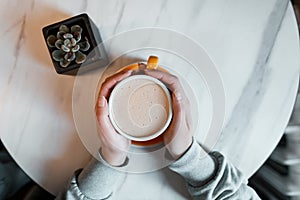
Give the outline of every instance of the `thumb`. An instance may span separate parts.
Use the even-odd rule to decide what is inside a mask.
[[[184,105],[183,101],[183,97],[180,91],[179,90],[175,90],[173,93],[173,102],[172,100],[173,104],[173,108],[175,113],[175,115],[180,116],[183,111],[184,106],[183,103]]]
[[[101,116],[108,116],[108,110],[107,101],[105,97],[104,96],[100,96],[100,98],[98,100],[96,107],[96,115],[99,122],[101,120],[99,120]]]

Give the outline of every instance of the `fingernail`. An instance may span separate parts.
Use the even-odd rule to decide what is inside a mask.
[[[182,100],[182,96],[180,92],[176,91],[175,90],[174,94],[177,100],[177,101],[181,101]]]
[[[98,105],[100,107],[105,107],[105,100],[106,100],[104,96],[101,96],[99,100]]]

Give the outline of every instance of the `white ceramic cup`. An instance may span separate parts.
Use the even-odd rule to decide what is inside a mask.
[[[162,82],[157,79],[150,76],[144,75],[133,75],[123,80],[116,85],[112,91],[110,96],[108,105],[109,107],[109,117],[112,124],[115,129],[122,135],[131,140],[138,141],[147,141],[155,138],[162,134],[168,127],[171,121],[172,117],[172,101],[169,90],[167,88]],[[149,132],[143,132],[148,129],[136,126],[127,128],[126,132],[120,125],[118,117],[126,117],[126,119],[131,120],[130,123],[133,124],[132,119],[130,116],[130,107],[129,100],[132,96],[134,90],[126,88],[131,84],[135,84],[136,88],[135,88],[134,92],[138,92],[144,85],[139,85],[135,83],[142,83],[143,81],[149,84],[154,84],[156,88],[161,88],[160,94],[164,93],[167,101],[164,106],[153,103],[152,106],[151,94],[151,90],[146,90],[147,96],[144,103],[144,101],[140,101],[136,104],[146,107],[142,107],[146,109],[150,106],[149,102],[151,102],[151,106],[147,112],[149,113],[141,112],[142,116],[146,116],[146,114],[149,114],[149,118],[146,119],[151,118],[151,122],[161,123],[158,129],[153,130],[149,130]],[[159,121],[159,118],[152,119],[150,115],[150,111],[154,106],[160,106],[160,112],[164,108],[164,121]],[[119,110],[116,117],[116,107],[117,105]],[[123,91],[124,90],[131,92],[130,94]],[[119,93],[121,89],[123,96]],[[128,130],[135,127],[135,130]],[[120,112],[121,107],[123,112]],[[139,132],[142,133],[139,136]],[[135,111],[136,113],[140,111]],[[131,104],[134,106],[135,104]]]

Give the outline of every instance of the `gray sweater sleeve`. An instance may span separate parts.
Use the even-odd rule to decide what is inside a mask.
[[[61,200],[105,200],[110,199],[113,193],[114,188],[118,185],[125,176],[125,173],[119,171],[111,167],[104,161],[100,162],[93,157],[83,170],[77,170],[74,175],[69,182],[67,188],[63,192],[58,195],[56,199]]]
[[[221,154],[217,152],[213,152],[203,157],[204,151],[195,140],[185,154],[180,158],[169,166],[171,170],[181,175],[186,180],[188,189],[194,199],[246,199],[259,199],[255,191],[248,186],[247,185],[238,169],[226,161],[225,157]],[[78,199],[83,200],[98,199],[103,200],[110,199],[113,193],[114,187],[120,183],[125,174],[111,167],[103,160],[100,162],[93,158],[83,170],[76,171],[65,191],[58,195],[57,199],[77,200]]]
[[[241,199],[245,200],[252,199],[260,199],[256,193],[252,188],[248,186],[240,171],[231,164],[227,162],[226,158],[218,152],[213,152],[204,157],[203,156],[204,151],[198,143],[194,141],[188,151],[180,158],[169,166],[171,170],[179,174],[186,180],[188,189],[194,200],[195,199]]]

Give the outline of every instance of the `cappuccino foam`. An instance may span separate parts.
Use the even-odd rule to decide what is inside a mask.
[[[159,131],[164,127],[167,122],[169,114],[169,103],[168,98],[165,92],[160,85],[150,80],[144,79],[133,79],[121,85],[115,92],[113,100],[108,103],[112,104],[112,110],[111,114],[113,119],[118,127],[125,133],[134,137],[144,137],[152,135]]]

